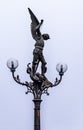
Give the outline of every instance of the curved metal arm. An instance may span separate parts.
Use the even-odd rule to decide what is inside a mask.
[[[21,82],[20,81],[19,76],[18,74],[16,78],[13,71],[12,73],[12,76],[15,81],[19,84],[21,85],[25,85],[26,87],[26,84]]]
[[[62,80],[62,76],[64,75],[59,73],[60,77],[59,80],[57,77],[56,79],[54,83],[54,84],[50,82],[49,86],[44,85],[44,87],[43,85],[41,89],[42,93],[42,94],[46,94],[49,95],[48,90],[48,88],[58,86],[56,85],[60,85],[59,84]]]
[[[27,91],[26,94],[30,93],[34,93],[33,92],[32,84],[27,82],[26,80],[25,83],[21,82],[19,78],[19,75],[17,75],[17,78],[14,74],[14,72],[12,72],[12,76],[16,83],[17,82],[19,84],[27,87]]]
[[[51,86],[54,87],[56,86],[59,85],[62,80],[62,75],[60,75],[60,79],[56,78],[56,79],[53,85]]]

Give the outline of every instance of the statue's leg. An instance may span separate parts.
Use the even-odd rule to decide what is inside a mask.
[[[40,58],[41,60],[41,74],[44,75],[46,73],[47,69],[46,64],[47,64],[44,58],[43,53]]]
[[[38,54],[34,54],[32,65],[32,75],[35,75],[36,72],[38,67],[39,62],[39,58]]]
[[[46,74],[47,69],[46,64],[42,64],[41,67],[41,73],[44,77],[45,72]]]

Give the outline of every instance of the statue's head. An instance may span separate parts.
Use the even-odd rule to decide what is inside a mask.
[[[43,34],[42,36],[44,40],[46,40],[50,39],[50,38],[49,34]]]

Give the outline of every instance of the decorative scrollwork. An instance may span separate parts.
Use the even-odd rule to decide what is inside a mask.
[[[48,88],[45,88],[42,92],[42,94],[45,94],[49,95],[48,90]]]
[[[41,98],[42,93],[43,94],[45,94],[49,95],[48,90],[48,88],[56,86],[61,82],[62,78],[62,77],[61,75],[59,80],[57,77],[55,81],[53,85],[44,75],[44,77],[40,74],[38,73],[37,75],[39,79],[39,81],[27,82],[28,81],[22,82],[21,81],[19,77],[19,75],[15,76],[15,72],[12,72],[13,79],[19,84],[27,87],[27,92],[26,90],[25,94],[32,93],[34,96],[34,98]]]

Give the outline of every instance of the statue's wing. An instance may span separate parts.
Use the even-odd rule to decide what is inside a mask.
[[[33,25],[34,23],[34,26],[37,26],[39,23],[38,19],[36,17],[33,12],[32,12],[30,8],[28,8],[31,18],[32,22]]]
[[[37,42],[38,39],[41,35],[40,28],[40,24],[38,20],[34,14],[31,10],[32,9],[28,8],[31,18],[31,22],[32,20],[31,25],[31,31],[33,39],[35,39]]]

